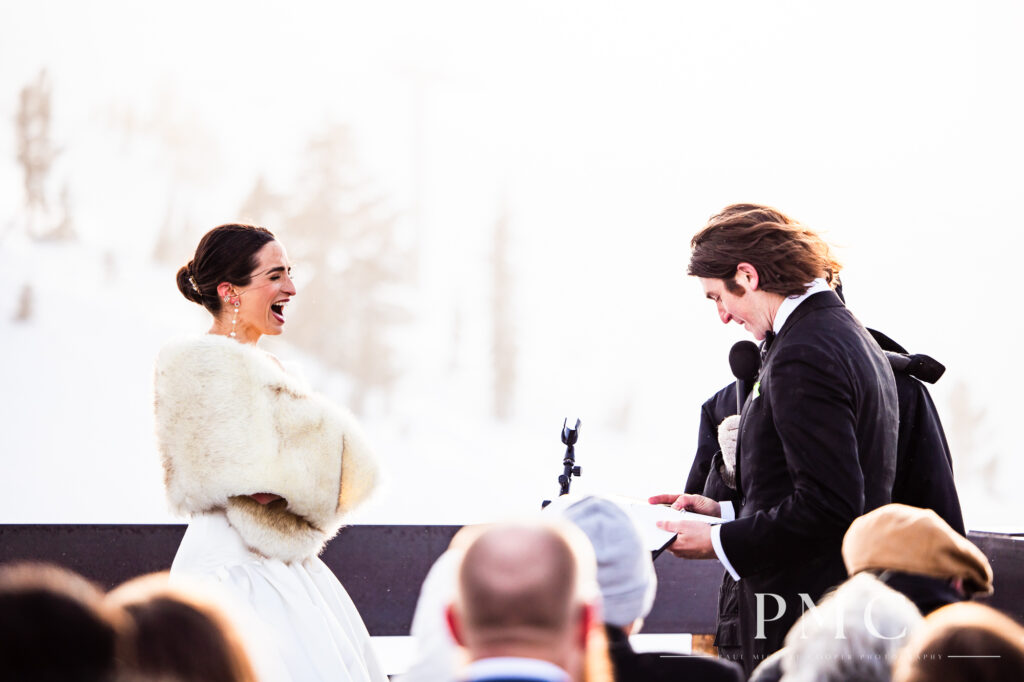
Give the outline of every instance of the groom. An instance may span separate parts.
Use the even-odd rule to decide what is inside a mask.
[[[841,266],[831,257],[828,245],[815,233],[772,208],[750,204],[729,205],[694,236],[688,273],[699,278],[707,298],[714,302],[722,323],[736,322],[763,343],[761,372],[737,424],[736,481],[740,502],[738,510],[699,495],[657,495],[651,501],[736,520],[716,526],[690,522],[666,522],[659,525],[678,534],[669,550],[678,557],[694,559],[718,558],[740,586],[740,636],[744,666],[748,673],[762,660],[782,646],[785,635],[802,611],[847,576],[840,552],[843,535],[854,518],[888,502],[895,473],[898,418],[896,387],[889,364],[877,344],[829,286]]]

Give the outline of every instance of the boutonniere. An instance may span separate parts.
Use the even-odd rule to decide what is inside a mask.
[[[760,394],[760,381],[756,381],[754,385],[752,391],[753,395],[753,399],[759,398]]]

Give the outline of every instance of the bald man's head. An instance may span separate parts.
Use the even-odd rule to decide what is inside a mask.
[[[575,529],[549,523],[498,524],[482,532],[467,548],[459,572],[457,600],[454,607],[460,621],[464,644],[471,649],[476,645],[490,646],[496,643],[525,644],[548,641],[559,633],[570,635],[579,625],[585,602],[581,584],[593,571],[584,566],[581,574],[579,540],[573,536]]]

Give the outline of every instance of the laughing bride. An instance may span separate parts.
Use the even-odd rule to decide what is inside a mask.
[[[368,496],[376,480],[376,467],[361,430],[350,413],[311,391],[301,380],[286,373],[276,358],[256,346],[261,336],[283,333],[286,305],[296,292],[286,251],[267,229],[230,223],[210,230],[200,241],[193,260],[177,272],[177,287],[186,298],[205,307],[214,318],[208,334],[165,345],[157,358],[155,382],[156,426],[168,497],[174,510],[191,518],[170,574],[215,583],[220,590],[251,611],[269,641],[249,646],[263,679],[387,681],[371,649],[370,637],[349,595],[317,555],[342,525],[344,515]]]

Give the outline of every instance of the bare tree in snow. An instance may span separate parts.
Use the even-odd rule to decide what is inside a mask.
[[[985,426],[986,410],[982,407],[978,407],[966,383],[961,379],[955,386],[950,397],[950,417],[947,421],[948,427],[948,435],[957,481],[962,482],[972,479],[980,479],[986,488],[993,489],[997,482],[999,471],[998,455],[987,449]]]
[[[42,70],[34,81],[21,88],[15,121],[17,144],[17,161],[22,170],[27,234],[34,239],[65,240],[75,238],[70,211],[70,193],[67,183],[63,185],[60,196],[60,211],[55,213],[47,196],[47,182],[60,151],[53,141],[51,127],[52,86],[46,71]]]
[[[305,166],[289,212],[280,222],[301,289],[295,305],[299,312],[290,323],[289,339],[351,378],[350,407],[357,413],[364,412],[372,395],[380,396],[386,408],[400,373],[396,336],[411,317],[406,301],[411,251],[400,243],[397,216],[364,175],[348,127],[336,125],[311,138],[305,151]],[[270,191],[258,184],[246,205],[247,216],[262,221]]]
[[[514,319],[514,284],[513,271],[510,260],[510,235],[508,211],[503,203],[493,230],[492,262],[492,290],[491,311],[492,331],[493,413],[498,420],[507,420],[513,412],[517,374],[517,348]]]

